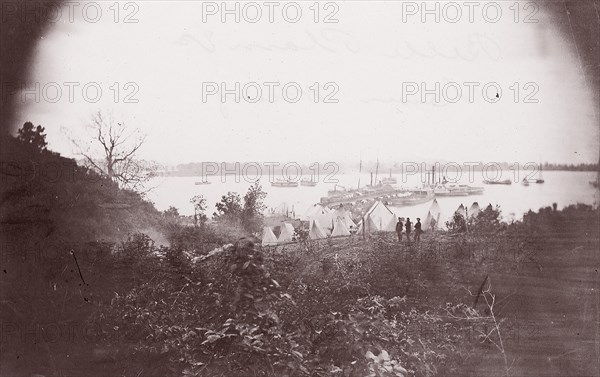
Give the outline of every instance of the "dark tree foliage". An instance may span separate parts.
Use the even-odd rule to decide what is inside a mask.
[[[213,219],[218,221],[223,220],[227,222],[235,222],[240,221],[242,213],[243,208],[241,203],[241,199],[240,195],[234,192],[228,192],[227,195],[223,195],[220,202],[216,203],[215,205],[217,212],[213,213]]]
[[[498,206],[494,207],[488,205],[484,210],[480,211],[476,217],[471,219],[469,226],[470,230],[475,231],[479,233],[488,233],[500,229],[500,222],[501,212]]]
[[[244,228],[248,231],[252,233],[259,231],[262,226],[262,213],[265,208],[264,201],[266,197],[266,192],[263,191],[259,181],[256,181],[255,184],[250,187],[244,197],[244,204],[242,212],[242,220]]]
[[[221,201],[215,204],[216,211],[213,215],[213,219],[219,222],[234,225],[241,225],[245,231],[251,234],[258,232],[262,228],[263,212],[266,207],[263,202],[267,194],[263,191],[259,181],[256,181],[248,190],[244,196],[242,205],[242,199],[238,193],[233,192],[229,192],[221,197]]]
[[[207,216],[205,215],[206,207],[206,199],[201,195],[197,195],[192,197],[190,201],[194,206],[194,225],[203,227],[207,220]]]
[[[46,150],[47,144],[46,139],[45,128],[40,125],[36,127],[30,122],[26,122],[18,131],[17,139],[25,143],[30,144],[40,151]]]
[[[449,221],[446,222],[446,225],[450,233],[463,233],[467,231],[467,222],[462,214],[458,213],[454,213],[453,218]]]

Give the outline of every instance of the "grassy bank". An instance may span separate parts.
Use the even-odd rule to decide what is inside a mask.
[[[359,237],[334,239],[262,249],[246,239],[195,264],[182,248],[157,247],[142,233],[121,244],[89,243],[77,251],[77,265],[70,254],[43,269],[58,272],[59,277],[37,275],[40,284],[33,290],[41,297],[4,296],[3,313],[3,375],[90,375],[90,367],[96,375],[205,375],[209,376],[284,375],[589,375],[598,374],[597,345],[598,211],[584,206],[557,211],[547,210],[525,216],[524,222],[500,227],[481,234],[424,234],[421,244],[398,243],[392,234],[379,234],[365,240]]]
[[[192,226],[171,213],[161,213],[135,193],[121,190],[109,181],[77,167],[74,162],[54,154],[15,148],[15,153],[3,150],[3,180],[2,193],[1,352],[0,375],[93,376],[121,375],[142,376],[187,375],[214,376],[361,376],[598,375],[598,284],[599,210],[581,204],[559,211],[548,208],[526,214],[520,223],[499,224],[493,212],[467,228],[455,226],[453,231],[423,234],[421,243],[397,242],[395,234],[376,234],[366,239],[356,236],[261,248],[239,227],[227,224]],[[51,162],[77,175],[40,179],[29,166],[47,166]],[[235,243],[207,256],[208,251],[229,242]],[[158,237],[168,240],[169,246],[157,246]]]

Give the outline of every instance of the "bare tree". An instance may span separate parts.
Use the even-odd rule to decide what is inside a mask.
[[[143,190],[143,184],[149,180],[154,174],[155,167],[148,163],[135,158],[136,153],[144,144],[146,136],[141,134],[139,129],[129,129],[124,122],[116,122],[111,112],[98,111],[92,118],[88,126],[93,133],[93,138],[97,141],[96,146],[100,148],[101,159],[97,158],[90,147],[83,149],[81,143],[75,142],[88,167],[93,169],[118,183],[120,187],[138,191]]]

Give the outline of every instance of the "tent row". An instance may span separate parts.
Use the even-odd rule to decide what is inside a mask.
[[[469,208],[468,210],[461,204],[455,212],[456,214],[460,214],[462,216],[466,218],[469,217],[477,217],[481,210],[479,206],[478,202],[474,202]],[[491,204],[487,207],[491,208]]]
[[[309,238],[314,239],[324,238],[329,235],[334,236],[344,236],[352,234],[352,229],[357,229],[356,234],[369,234],[377,232],[395,232],[398,219],[394,213],[381,201],[377,201],[369,208],[357,226],[350,216],[349,212],[344,210],[340,207],[334,211],[330,211],[319,209],[308,214],[313,217],[310,223]],[[324,227],[323,223],[330,224],[331,228]]]
[[[314,240],[330,237],[348,236],[354,233],[355,228],[357,234],[369,234],[377,232],[395,232],[398,217],[381,201],[376,201],[369,209],[358,224],[353,221],[349,211],[345,210],[342,206],[334,210],[319,204],[312,205],[306,212],[303,218],[309,222],[309,238]],[[282,223],[279,236],[277,238],[270,227],[265,227],[263,231],[262,246],[277,245],[293,241],[294,229],[290,223]],[[422,230],[427,231],[435,230],[440,227],[440,221],[443,220],[442,211],[437,199],[434,199],[422,224]],[[461,204],[454,213],[458,213],[464,217],[475,217],[482,211],[478,203],[474,202],[467,211],[465,206]]]
[[[339,217],[346,227],[350,229],[356,226],[351,216],[349,211],[345,210],[342,206],[334,210],[319,204],[315,204],[308,209],[304,216],[304,220],[311,221],[315,220],[318,221],[319,225],[323,227],[333,229],[337,220]]]
[[[338,214],[332,217],[330,226],[323,226],[321,221],[317,219],[313,219],[309,221],[309,239],[321,239],[329,236],[333,237],[348,236],[352,234],[352,230],[356,229],[356,225],[348,213],[344,214]],[[326,219],[324,223],[329,224],[330,219]]]
[[[322,239],[328,237],[350,236],[352,231],[356,229],[356,225],[352,219],[350,212],[340,207],[334,210],[316,203],[308,209],[303,218],[309,222],[309,231],[308,235],[310,239]],[[288,223],[281,224],[281,231],[279,237],[275,236],[272,228],[268,227],[264,227],[262,237],[262,246],[269,246],[277,245],[293,241],[294,227]]]
[[[334,237],[339,236],[347,236],[351,234],[354,229],[356,229],[356,225],[352,219],[350,212],[346,210],[341,206],[333,210],[319,204],[315,204],[309,208],[305,215],[305,219],[309,221],[309,237],[312,239],[321,239],[330,236]]]
[[[292,242],[293,240],[293,236],[295,231],[293,227],[290,223],[283,223],[280,227],[280,232],[279,237],[276,237],[271,227],[267,226],[263,228],[262,241],[262,246],[272,246],[285,243]]]
[[[440,219],[442,218],[441,213],[441,209],[436,199],[435,198],[422,225],[423,230],[431,230],[435,229],[439,227]],[[454,213],[459,214],[465,218],[470,218],[477,217],[482,211],[477,201],[473,203],[468,209],[462,204],[460,205]],[[492,208],[490,203],[487,208]]]

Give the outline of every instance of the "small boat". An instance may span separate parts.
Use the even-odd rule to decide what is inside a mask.
[[[542,176],[542,172],[543,172],[542,168],[542,164],[540,162],[540,170],[539,179],[538,177],[535,181],[536,184],[541,184],[545,182]]]
[[[298,187],[298,182],[289,180],[289,179],[284,180],[280,179],[275,180],[277,181],[271,182],[271,186],[274,187]]]
[[[529,186],[529,182],[525,177],[521,182],[522,185],[525,186]]]
[[[196,180],[195,185],[207,185],[212,183],[206,180],[202,180],[204,181],[197,181]]]
[[[382,179],[382,184],[397,184],[397,179],[394,177],[392,177],[391,170],[390,168],[390,170],[389,177],[386,177]]]
[[[317,185],[317,182],[315,181],[311,178],[310,180],[306,179],[302,179],[300,182],[300,185],[303,186],[313,187]]]
[[[482,182],[485,184],[494,185],[498,184],[503,185],[511,185],[512,183],[510,179],[506,179],[501,181],[485,180]]]
[[[395,195],[385,199],[384,202],[387,205],[399,207],[407,206],[411,206],[420,204],[425,203],[432,200],[435,196],[433,190],[419,190]]]
[[[436,185],[433,191],[435,195],[438,196],[465,196],[469,195],[469,191],[466,189],[457,185]]]
[[[458,186],[468,191],[469,195],[477,195],[481,194],[485,191],[484,187],[474,186],[462,185],[460,185]]]

